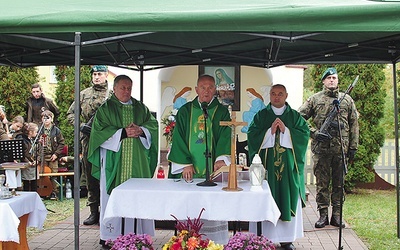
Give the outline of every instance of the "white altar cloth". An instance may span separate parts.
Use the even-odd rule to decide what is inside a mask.
[[[171,215],[172,214],[180,220],[189,218],[193,219],[198,217],[202,208],[206,208],[201,217],[202,219],[220,221],[270,221],[275,225],[280,217],[280,212],[273,198],[266,180],[263,184],[263,190],[258,192],[250,191],[250,181],[239,182],[238,185],[244,191],[225,191],[221,189],[227,186],[227,183],[217,183],[217,186],[209,187],[198,186],[195,184],[204,181],[203,179],[196,179],[191,183],[186,183],[184,180],[160,179],[133,178],[113,189],[106,208],[104,218],[109,218],[118,217],[163,220],[175,220]]]
[[[20,222],[19,217],[29,213],[28,219],[27,226],[42,229],[47,214],[47,210],[45,206],[39,196],[36,192],[17,192],[18,196],[15,196],[9,199],[0,200],[0,220],[1,224],[0,235],[0,241],[11,241],[19,243],[20,241],[18,230],[18,227]]]

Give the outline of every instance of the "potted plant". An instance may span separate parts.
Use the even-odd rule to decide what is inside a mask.
[[[257,235],[253,233],[249,233],[237,232],[234,236],[230,238],[227,244],[224,248],[226,250],[244,250],[251,249],[274,250],[276,249],[272,241],[271,241],[264,236],[257,236]]]
[[[117,239],[113,240],[107,240],[106,242],[106,246],[110,247],[111,250],[154,250],[153,246],[152,245],[152,240],[150,235],[144,234],[138,234],[130,233],[128,234],[119,236]]]
[[[200,220],[201,215],[204,210],[204,207],[200,213],[198,218],[192,220],[188,217],[187,221],[183,222],[180,221],[173,215],[170,216],[174,217],[177,223],[176,228],[178,232],[178,236],[172,236],[167,243],[163,245],[163,250],[223,250],[223,246],[215,243],[208,238],[204,239],[202,234],[199,233],[200,230],[203,224]]]

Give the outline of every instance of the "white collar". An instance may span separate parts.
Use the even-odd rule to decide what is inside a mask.
[[[271,107],[272,109],[276,116],[277,115],[282,115],[286,108],[286,105],[282,106],[284,107],[278,108],[271,105]]]
[[[132,100],[130,99],[128,102],[124,102],[120,101],[120,103],[124,105],[128,105],[132,104]]]

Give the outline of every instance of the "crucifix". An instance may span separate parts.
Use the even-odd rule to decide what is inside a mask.
[[[231,106],[229,106],[229,108],[231,116],[231,121],[221,121],[220,124],[222,126],[227,126],[231,127],[231,163],[229,167],[228,181],[228,185],[229,186],[221,188],[225,191],[242,191],[243,189],[237,186],[237,177],[236,156],[236,139],[235,135],[236,133],[235,131],[237,126],[246,126],[248,122],[237,122],[236,119],[236,112],[232,111],[231,110]]]

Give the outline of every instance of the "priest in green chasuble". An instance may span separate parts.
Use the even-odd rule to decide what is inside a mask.
[[[205,179],[206,175],[205,142],[205,131],[204,112],[202,109],[202,103],[207,105],[206,111],[208,115],[207,122],[207,140],[210,153],[211,151],[210,174],[223,166],[230,165],[231,135],[231,130],[228,126],[219,126],[220,121],[230,121],[230,115],[228,109],[220,103],[216,97],[216,87],[214,77],[207,75],[201,75],[198,80],[195,89],[198,96],[192,101],[187,103],[180,108],[176,116],[176,124],[174,130],[172,141],[172,146],[167,159],[171,162],[171,174],[175,175],[179,175],[189,183],[195,178]],[[227,222],[211,221],[202,220],[204,224],[200,232],[205,234],[207,238],[221,244],[226,244],[229,239]]]
[[[109,239],[116,239],[121,233],[121,218],[117,218],[106,221],[102,221],[109,196],[113,188],[131,178],[151,178],[156,167],[158,158],[158,123],[147,107],[141,102],[131,97],[132,87],[132,81],[127,75],[120,75],[115,78],[113,89],[114,93],[103,105],[99,107],[94,118],[89,142],[88,159],[92,164],[92,175],[100,181],[100,239],[102,244]],[[147,220],[138,220],[136,232],[154,235],[154,222]],[[125,220],[125,232],[133,232],[133,221]]]
[[[263,222],[262,233],[275,243],[280,243],[283,249],[295,249],[292,243],[298,238],[303,237],[302,207],[305,207],[305,189],[304,172],[305,156],[308,144],[309,136],[309,128],[307,123],[296,110],[293,110],[286,101],[288,95],[285,86],[278,84],[272,86],[270,92],[270,103],[267,107],[256,114],[248,130],[248,146],[250,159],[252,159],[256,153],[260,154],[263,164],[267,171],[267,178],[272,194],[277,205],[281,212],[281,216],[276,226],[269,222]],[[256,232],[255,224],[251,224],[249,230]]]

